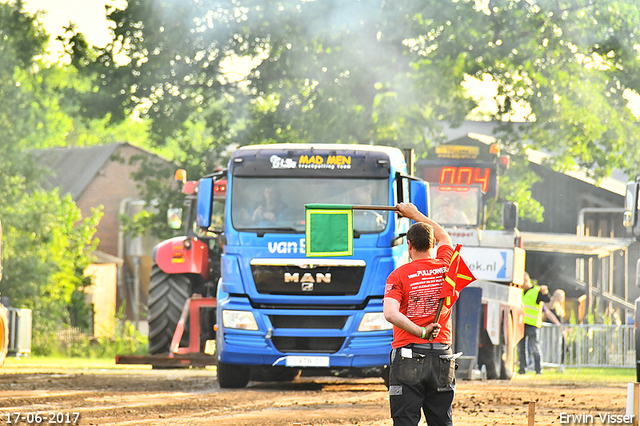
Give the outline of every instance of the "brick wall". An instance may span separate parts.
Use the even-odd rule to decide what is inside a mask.
[[[103,206],[103,215],[98,225],[95,237],[99,239],[98,251],[99,250],[114,256],[118,256],[119,211],[122,200],[129,198],[139,199],[135,181],[129,176],[137,167],[137,165],[128,165],[129,158],[133,155],[145,152],[129,145],[124,144],[116,150],[115,155],[124,158],[124,162],[109,160],[81,195],[76,202],[85,218],[91,214],[91,208]]]

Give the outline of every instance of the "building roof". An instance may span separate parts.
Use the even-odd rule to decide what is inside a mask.
[[[534,232],[528,232],[520,231],[523,243],[523,248],[528,251],[534,251],[580,255],[604,257],[615,251],[623,249],[632,244],[635,240],[618,238],[610,238],[587,236],[577,236],[573,234],[565,234]]]
[[[61,195],[70,193],[74,201],[77,200],[83,192],[109,160],[116,150],[121,146],[126,145],[125,143],[116,143],[114,144],[87,147],[59,148],[46,149],[34,151],[34,154],[39,163],[52,170],[53,174],[49,176],[49,183],[52,188],[59,187]]]
[[[124,260],[119,257],[108,254],[99,250],[94,250],[91,254],[93,264],[115,264],[119,267],[123,266]]]
[[[452,128],[444,123],[439,135],[451,140],[466,136],[471,136],[475,139],[481,140],[487,143],[491,143],[497,141],[495,131],[498,126],[511,126],[514,132],[520,134],[519,126],[529,126],[529,123],[521,122],[515,122],[509,123],[490,121],[478,121],[466,120],[458,127]],[[630,177],[620,170],[616,169],[611,172],[611,176],[605,177],[598,183],[585,173],[584,169],[577,168],[564,172],[564,174],[619,195],[624,196],[626,189],[626,184]],[[548,153],[529,149],[527,153],[529,161],[542,166],[544,159],[549,157]],[[490,139],[483,140],[482,137]]]

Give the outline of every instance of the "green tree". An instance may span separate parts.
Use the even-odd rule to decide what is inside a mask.
[[[113,43],[103,49],[91,49],[79,34],[70,32],[65,39],[69,53],[81,73],[95,77],[99,91],[82,108],[88,116],[99,111],[91,105],[106,106],[116,121],[135,111],[150,120],[154,143],[162,145],[184,133],[187,123],[204,123],[222,143],[321,142],[350,142],[415,147],[421,155],[440,138],[440,123],[457,125],[477,107],[462,87],[467,77],[486,78],[497,84],[495,121],[510,121],[518,108],[527,108],[529,121],[525,127],[506,123],[495,133],[515,159],[524,159],[528,148],[550,152],[548,163],[559,171],[581,166],[597,179],[609,174],[613,167],[634,173],[640,150],[634,117],[626,106],[628,93],[638,93],[638,56],[640,12],[634,0],[595,2],[591,0],[387,1],[329,0],[322,1],[206,0],[188,3],[132,0],[124,10],[112,9],[109,17],[115,24]],[[538,204],[515,190],[532,178],[523,168],[522,178],[513,174],[501,196],[521,202],[521,214],[536,218]],[[227,65],[230,60],[250,60],[253,66],[234,81]],[[225,104],[224,115],[214,106]]]
[[[0,287],[2,295],[11,298],[12,306],[32,308],[34,317],[34,351],[43,350],[53,332],[61,326],[61,320],[68,324],[73,310],[82,307],[72,303],[72,295],[89,283],[83,273],[90,260],[90,254],[96,243],[92,239],[101,212],[95,211],[89,218],[81,218],[80,211],[68,195],[63,197],[56,191],[47,191],[40,187],[46,173],[37,164],[30,153],[31,149],[61,145],[73,123],[65,110],[62,91],[63,83],[82,84],[70,76],[63,77],[61,68],[49,68],[36,58],[42,57],[48,38],[38,21],[38,17],[24,12],[21,0],[10,4],[0,2],[0,98],[0,127],[3,131],[0,140],[0,216],[4,228],[3,255],[4,274]]]

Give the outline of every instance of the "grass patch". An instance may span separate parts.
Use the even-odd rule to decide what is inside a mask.
[[[531,380],[542,381],[560,384],[574,384],[623,383],[631,383],[636,381],[636,372],[634,368],[607,368],[585,367],[580,368],[576,367],[566,367],[563,373],[554,368],[544,368],[542,375],[538,376],[531,372],[525,375],[518,375],[514,376],[514,380]]]
[[[559,375],[565,375],[568,380],[577,381],[604,382],[635,382],[636,378],[636,371],[632,368],[566,368],[564,373],[556,373]]]

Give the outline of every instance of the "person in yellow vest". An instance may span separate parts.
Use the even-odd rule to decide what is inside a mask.
[[[519,374],[526,374],[527,354],[526,348],[528,344],[532,351],[534,362],[534,366],[536,374],[542,374],[540,345],[538,337],[538,331],[542,325],[543,311],[543,304],[550,301],[548,287],[544,285],[532,285],[529,274],[525,272],[524,277],[522,302],[524,306],[524,336],[518,344],[519,370]]]

